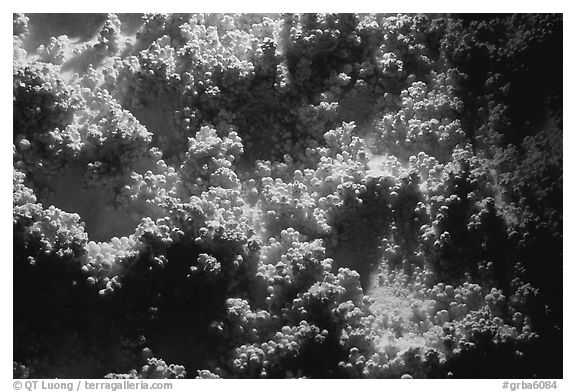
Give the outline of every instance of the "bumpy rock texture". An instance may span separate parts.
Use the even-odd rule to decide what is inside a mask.
[[[14,14],[13,90],[14,376],[40,378],[184,378],[325,377],[434,378],[562,378],[562,15],[460,15],[246,14],[98,15]]]

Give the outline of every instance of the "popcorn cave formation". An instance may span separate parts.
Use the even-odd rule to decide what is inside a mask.
[[[13,114],[14,378],[562,378],[562,14],[516,15],[240,14],[13,14]]]

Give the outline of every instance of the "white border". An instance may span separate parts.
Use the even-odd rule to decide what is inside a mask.
[[[575,21],[573,10],[565,1],[550,0],[511,2],[488,0],[469,2],[465,0],[392,2],[388,0],[373,2],[360,1],[292,0],[280,4],[267,1],[234,2],[230,0],[214,2],[182,1],[163,1],[130,3],[118,1],[102,0],[91,3],[72,1],[57,2],[33,0],[19,3],[2,4],[3,11],[0,35],[5,59],[2,63],[2,119],[3,131],[0,146],[2,150],[0,168],[1,184],[5,185],[0,192],[2,240],[5,267],[1,295],[1,308],[6,316],[2,324],[2,359],[0,369],[2,390],[12,390],[12,330],[12,252],[11,201],[12,172],[10,130],[12,126],[11,103],[12,26],[11,17],[13,12],[63,12],[67,13],[84,12],[183,12],[316,12],[320,11],[341,12],[422,12],[426,13],[465,12],[477,13],[490,12],[506,13],[511,12],[564,12],[564,88],[564,107],[569,109],[564,117],[564,157],[564,199],[568,201],[565,205],[564,220],[568,229],[565,233],[564,279],[564,380],[560,380],[558,391],[575,390],[574,363],[573,354],[576,350],[573,337],[575,321],[573,307],[575,298],[571,278],[575,276],[576,253],[570,245],[574,239],[572,225],[576,221],[572,198],[576,189],[574,182],[575,156],[571,149],[576,147],[572,113],[574,106],[574,30]],[[232,388],[237,391],[274,388],[287,391],[296,388],[314,389],[327,388],[334,391],[364,388],[376,391],[380,389],[419,391],[423,389],[450,391],[501,391],[501,380],[353,380],[349,381],[319,380],[258,380],[236,381],[229,380],[213,381],[175,381],[173,391],[189,390],[192,383],[194,389],[206,390]]]

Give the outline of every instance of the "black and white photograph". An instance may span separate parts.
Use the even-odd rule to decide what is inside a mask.
[[[563,226],[563,13],[250,13],[28,13],[13,13],[12,261],[12,364],[15,389],[27,379],[143,380],[148,379],[477,379],[524,380],[534,389],[555,390],[565,376]],[[500,381],[493,391],[521,391]],[[65,388],[53,380],[50,391]]]

